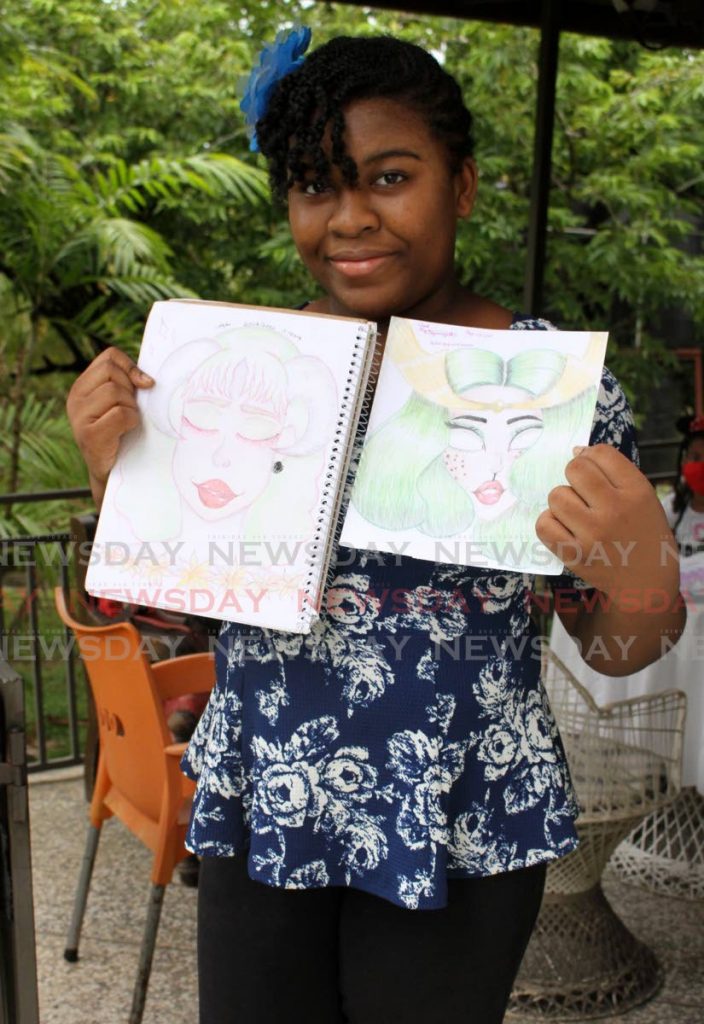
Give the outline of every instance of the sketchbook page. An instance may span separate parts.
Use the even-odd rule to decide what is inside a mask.
[[[87,589],[94,596],[284,630],[309,632],[329,522],[329,504],[344,462],[346,437],[355,430],[349,414],[373,331],[366,321],[262,308],[182,300],[155,303],[149,315],[138,364],[156,379],[154,388],[137,392],[142,425],[125,437],[108,482],[87,577]]]
[[[551,575],[561,573],[563,566],[536,537],[534,526],[552,488],[566,482],[563,469],[573,456],[574,445],[588,445],[608,335],[595,332],[487,330],[392,318],[366,438],[340,541],[347,546],[385,551],[431,561]]]

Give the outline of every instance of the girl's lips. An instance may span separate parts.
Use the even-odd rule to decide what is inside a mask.
[[[199,484],[194,481],[201,503],[208,508],[221,508],[238,496],[222,479],[210,479]]]
[[[376,256],[372,256],[361,258],[330,258],[330,262],[335,269],[346,277],[360,277],[370,275],[385,263],[392,258],[392,254],[383,254]]]
[[[483,484],[473,492],[477,500],[484,505],[495,505],[501,498],[505,489],[498,481],[490,481]]]

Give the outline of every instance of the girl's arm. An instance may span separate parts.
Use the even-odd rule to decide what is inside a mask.
[[[142,372],[127,354],[115,348],[109,348],[100,354],[76,380],[70,390],[67,400],[67,413],[74,436],[88,468],[90,486],[98,511],[101,506],[109,473],[116,459],[121,437],[139,424],[139,414],[134,389],[152,387],[154,379]]]
[[[557,601],[557,611],[568,632],[579,644],[584,660],[595,670],[614,677],[638,671],[659,658],[680,637],[686,621],[686,609],[679,591],[679,561],[677,547],[664,512],[651,485],[635,466],[615,448],[604,443],[580,450],[566,468],[567,485],[555,488],[549,493],[548,508],[537,520],[536,531],[540,540],[575,573],[598,592],[586,593],[567,607],[564,601]]]

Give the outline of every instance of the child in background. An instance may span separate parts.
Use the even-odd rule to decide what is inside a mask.
[[[685,417],[678,421],[677,426],[684,435],[678,454],[678,475],[673,494],[666,496],[662,503],[683,559],[704,551],[704,416],[693,417]]]
[[[187,752],[184,769],[198,780],[188,846],[202,857],[199,897],[199,959],[201,1024],[284,1024],[300,1017],[310,1024],[449,1024],[499,1024],[539,908],[547,863],[575,848],[576,805],[561,743],[540,682],[540,660],[531,654],[530,577],[519,574],[446,565],[341,548],[319,619],[306,637],[226,623],[219,639],[216,686]],[[545,330],[551,325],[506,309],[461,285],[453,262],[457,219],[471,216],[477,184],[469,115],[456,82],[423,49],[392,38],[337,38],[303,58],[310,33],[303,29],[267,48],[242,101],[254,129],[253,144],[267,157],[274,194],[286,203],[295,245],[321,293],[306,306],[311,311],[369,318],[379,326],[379,356],[391,314],[482,328]],[[536,524],[537,536],[558,556],[566,552],[570,571],[556,581],[564,620],[592,665],[611,674],[625,674],[659,657],[661,636],[678,637],[685,616],[678,600],[678,559],[663,556],[673,545],[663,508],[636,466],[632,419],[617,381],[605,370],[589,447],[576,453]],[[113,349],[101,354],[71,389],[67,409],[99,503],[122,434],[139,423],[134,390],[152,385],[125,354]],[[669,596],[668,607],[622,610],[619,595],[655,588]],[[582,605],[579,587],[598,587],[609,600]],[[452,641],[469,640],[455,659]],[[384,596],[404,594],[400,607]]]

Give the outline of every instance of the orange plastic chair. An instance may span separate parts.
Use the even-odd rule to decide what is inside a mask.
[[[165,721],[163,701],[182,695],[210,691],[214,683],[214,659],[211,653],[200,653],[151,664],[140,647],[140,633],[130,622],[118,622],[103,626],[89,626],[76,621],[69,612],[63,590],[55,588],[55,603],[61,619],[75,633],[98,712],[100,750],[95,787],[89,811],[89,830],[64,957],[71,962],[78,960],[78,945],[102,823],[113,814],[153,852],[150,895],[129,1024],[139,1024],[142,1018],[165,888],[170,881],[176,864],[186,856],[184,841],[195,784],[180,772],[179,760],[187,744],[173,742]]]

